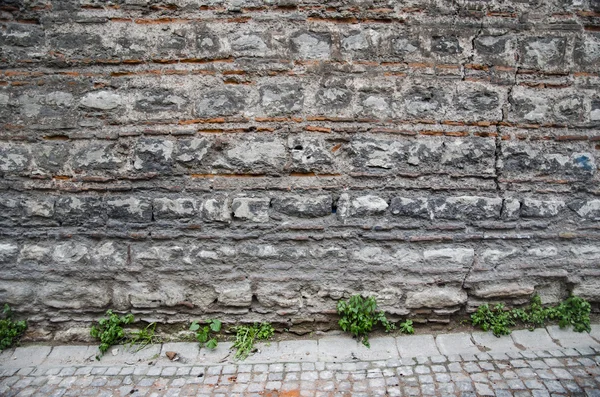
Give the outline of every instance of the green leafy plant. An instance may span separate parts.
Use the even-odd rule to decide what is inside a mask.
[[[141,350],[150,344],[159,343],[161,342],[161,338],[155,335],[156,323],[151,323],[144,328],[138,331],[131,331],[126,337],[129,342],[129,347],[137,346],[136,352]]]
[[[551,308],[544,308],[542,304],[541,299],[538,295],[534,295],[531,299],[529,307],[522,309],[513,309],[512,313],[515,318],[519,320],[524,324],[531,330],[543,326],[548,319],[553,309]]]
[[[203,327],[195,321],[190,325],[190,330],[196,332],[196,338],[200,344],[201,347],[205,346],[208,348],[213,349],[217,347],[218,342],[216,336],[213,336],[212,333],[218,333],[221,329],[222,324],[221,321],[214,319],[208,320],[207,325]]]
[[[105,317],[99,320],[97,325],[92,326],[90,333],[92,337],[99,339],[101,343],[99,347],[100,354],[95,357],[99,360],[102,355],[112,346],[119,343],[127,341],[125,330],[123,329],[123,325],[131,324],[134,320],[134,316],[131,314],[120,316],[112,312],[112,310],[107,310]]]
[[[503,304],[496,304],[492,310],[487,303],[483,305],[480,306],[476,312],[471,315],[473,325],[478,326],[485,331],[492,330],[493,334],[498,337],[502,335],[507,335],[511,333],[510,327],[515,325],[514,314],[511,312],[506,310]]]
[[[528,307],[509,310],[505,309],[503,304],[497,304],[494,309],[490,309],[488,304],[481,305],[476,312],[471,315],[472,324],[479,327],[485,331],[492,330],[495,336],[507,335],[511,333],[510,327],[515,326],[517,321],[521,322],[531,330],[543,326],[550,320],[556,320],[561,328],[572,326],[574,330],[578,332],[591,332],[590,319],[590,315],[591,307],[589,303],[580,297],[572,296],[567,299],[555,307],[544,307],[539,296],[535,294],[532,298]]]
[[[550,313],[552,319],[557,319],[560,327],[563,328],[569,326],[573,326],[573,329],[577,332],[591,332],[590,318],[591,306],[586,300],[576,296],[571,296],[563,302]]]
[[[410,334],[414,334],[413,320],[407,320],[399,324],[399,329],[401,333]]]
[[[354,295],[347,301],[340,300],[337,305],[337,311],[341,318],[338,322],[343,331],[350,332],[367,347],[371,347],[368,338],[368,334],[372,331],[373,327],[379,323],[384,326],[387,333],[396,327],[387,320],[383,312],[377,310],[377,303],[375,297],[370,297],[364,298],[360,295]]]
[[[2,314],[2,318],[0,318],[0,351],[10,347],[17,343],[22,334],[24,333],[27,328],[27,323],[24,321],[13,321],[12,316],[13,313],[8,304],[5,304],[3,310]]]
[[[233,346],[236,350],[235,359],[244,360],[253,350],[255,341],[270,339],[274,333],[274,329],[270,323],[262,322],[264,323],[256,323],[250,326],[248,325],[242,325],[231,328],[236,333],[235,337],[235,341]]]

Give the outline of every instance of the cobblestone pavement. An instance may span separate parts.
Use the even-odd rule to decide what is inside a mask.
[[[562,333],[542,329],[535,332],[517,331],[512,337],[491,339],[486,333],[456,334],[376,338],[371,339],[373,350],[366,350],[344,335],[324,341],[288,341],[262,347],[261,351],[244,362],[230,362],[227,344],[211,356],[202,356],[196,344],[174,343],[155,346],[139,353],[121,354],[118,347],[100,361],[89,360],[95,351],[93,347],[75,347],[71,346],[18,348],[0,355],[0,396],[447,396],[600,396],[600,343],[587,334]],[[166,351],[178,351],[182,360],[172,362],[165,357]],[[527,349],[527,344],[535,343],[547,349]],[[419,351],[437,354],[418,355]]]

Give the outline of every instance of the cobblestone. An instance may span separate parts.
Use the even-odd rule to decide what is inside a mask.
[[[545,350],[502,351],[442,355],[433,347],[426,349],[434,355],[425,356],[390,358],[386,356],[378,360],[359,360],[331,362],[317,358],[313,362],[305,361],[304,353],[287,362],[278,361],[276,357],[267,357],[268,364],[260,363],[260,357],[253,356],[254,364],[226,360],[212,361],[172,363],[161,359],[144,362],[139,361],[134,365],[112,360],[93,362],[69,363],[45,361],[36,367],[29,365],[14,365],[9,353],[0,355],[0,395],[9,397],[24,396],[77,396],[130,396],[134,397],[185,396],[332,396],[339,397],[374,396],[576,396],[600,396],[600,348],[597,344],[591,347],[561,348]],[[404,341],[398,346],[411,354],[417,350]],[[446,344],[443,350],[452,351],[453,345],[447,342],[456,339],[437,337]],[[422,335],[416,342],[433,342],[434,338]],[[494,340],[478,336],[489,344]],[[574,345],[573,339],[569,336],[567,345]],[[544,347],[550,344],[544,339],[540,346]],[[365,357],[378,358],[378,354],[374,353]],[[528,339],[528,346],[533,346],[534,340]],[[461,335],[463,343],[468,339]],[[65,350],[75,352],[74,347]],[[500,344],[506,345],[507,339]]]
[[[576,356],[557,356],[543,360],[511,360],[508,356],[483,354],[465,357],[468,361],[450,362],[449,357],[438,355],[407,366],[399,360],[393,362],[365,361],[322,366],[317,363],[279,363],[268,365],[227,364],[210,366],[152,367],[144,374],[136,366],[116,365],[101,371],[92,366],[47,368],[43,371],[33,368],[14,371],[3,370],[0,379],[0,391],[3,396],[201,396],[318,396],[438,396],[448,395],[471,396],[543,396],[600,395],[600,356],[595,350],[579,349]]]

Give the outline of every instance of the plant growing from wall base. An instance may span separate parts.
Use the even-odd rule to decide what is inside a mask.
[[[586,300],[576,296],[571,296],[550,312],[550,318],[557,319],[560,327],[562,328],[570,326],[577,332],[591,332],[590,318],[591,306]]]
[[[476,312],[471,315],[472,324],[479,327],[485,331],[492,330],[495,336],[507,335],[511,333],[510,327],[515,326],[517,320],[525,325],[531,330],[545,325],[548,320],[556,320],[561,328],[572,326],[574,330],[578,332],[591,332],[590,319],[591,305],[581,297],[571,296],[555,307],[543,307],[541,299],[537,294],[532,297],[529,307],[523,308],[506,310],[503,304],[497,304],[492,310],[487,303],[479,307]]]
[[[491,330],[495,336],[507,335],[511,333],[510,327],[515,325],[514,314],[510,311],[506,310],[503,304],[497,304],[491,310],[488,304],[481,305],[476,312],[471,315],[473,325],[478,326],[485,331]]]
[[[100,354],[96,356],[97,360],[113,345],[126,341],[126,335],[122,325],[131,324],[134,320],[134,316],[131,314],[120,316],[112,312],[112,310],[108,310],[106,313],[105,318],[101,318],[96,325],[92,326],[90,333],[92,337],[99,339],[101,343],[99,347]]]
[[[190,325],[190,330],[196,332],[196,337],[201,347],[205,346],[208,348],[213,349],[217,347],[218,342],[216,336],[212,335],[212,333],[218,333],[221,329],[221,321],[214,319],[207,321],[208,325],[203,327],[195,321]]]
[[[377,303],[375,297],[370,297],[364,298],[360,295],[354,295],[347,301],[340,300],[337,305],[337,311],[341,318],[338,322],[342,330],[351,333],[367,347],[371,347],[368,338],[368,334],[372,331],[373,327],[379,323],[384,326],[387,333],[396,327],[387,320],[383,312],[377,310]],[[412,321],[410,325],[412,328]]]
[[[236,348],[235,359],[244,360],[253,350],[255,341],[270,339],[274,334],[274,330],[271,324],[265,322],[260,324],[256,323],[251,326],[245,325],[234,327],[231,329],[236,332],[235,341],[233,347]]]
[[[399,330],[401,333],[410,334],[414,334],[413,320],[407,320],[399,324]]]
[[[137,352],[149,345],[161,342],[161,338],[155,334],[156,323],[151,323],[144,328],[138,331],[131,331],[126,337],[129,341],[129,347],[137,346],[135,352]]]
[[[16,322],[12,320],[12,311],[7,303],[5,304],[2,313],[2,318],[0,318],[0,351],[10,347],[17,343],[20,338],[27,328],[27,323],[24,321],[16,321]]]

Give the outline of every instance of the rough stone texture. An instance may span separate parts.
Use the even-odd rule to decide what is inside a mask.
[[[574,292],[591,300],[596,311],[600,302],[598,262],[600,258],[600,133],[600,43],[597,1],[413,1],[402,4],[386,2],[270,2],[219,0],[200,5],[193,1],[120,1],[113,4],[49,0],[45,2],[11,1],[1,7],[0,61],[0,297],[20,313],[46,325],[49,330],[88,322],[109,307],[135,312],[157,321],[182,322],[209,315],[231,322],[265,320],[282,323],[292,330],[327,327],[338,300],[356,293],[375,295],[390,315],[442,322],[455,312],[468,311],[486,301],[505,300],[509,305],[522,303],[534,292],[548,302],[555,302]]]

